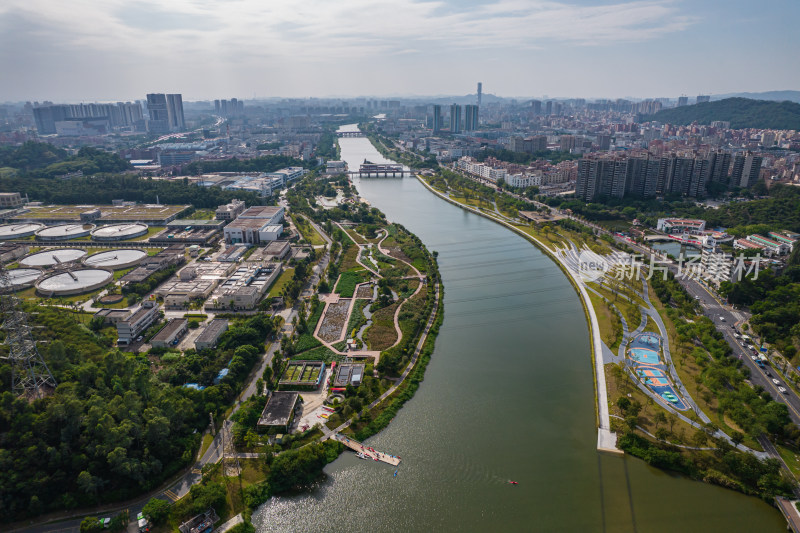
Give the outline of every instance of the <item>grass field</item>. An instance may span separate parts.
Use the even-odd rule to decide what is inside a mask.
[[[294,272],[294,268],[286,268],[281,274],[278,278],[273,284],[268,293],[268,297],[272,297],[279,296],[284,287],[287,285],[292,278]]]
[[[301,234],[304,240],[313,246],[325,245],[325,241],[322,237],[311,225],[308,220],[301,216],[294,216],[293,218],[296,227]]]
[[[342,273],[335,287],[334,292],[345,298],[351,298],[354,293],[356,285],[364,281],[362,276],[360,273],[353,271],[347,271]]]
[[[364,339],[371,350],[385,350],[394,344],[397,340],[397,333],[394,327],[394,321],[393,319],[398,303],[395,303],[375,312],[372,317],[373,323],[364,333]]]

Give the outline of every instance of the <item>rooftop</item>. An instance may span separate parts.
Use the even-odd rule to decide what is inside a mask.
[[[275,206],[254,206],[247,209],[240,214],[237,220],[244,218],[271,218],[273,217],[283,210],[283,207]]]
[[[176,319],[172,319],[168,322],[166,326],[161,329],[152,339],[152,341],[166,341],[170,339],[176,332],[183,328],[188,324],[188,320],[184,318],[180,318]]]
[[[224,319],[214,319],[207,325],[194,342],[211,342],[217,339],[228,326],[228,321]]]
[[[300,393],[294,392],[277,391],[273,392],[258,421],[258,425],[265,426],[284,426],[288,424]]]

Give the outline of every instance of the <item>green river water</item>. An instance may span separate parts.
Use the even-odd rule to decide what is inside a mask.
[[[654,469],[634,458],[597,453],[593,378],[588,329],[579,298],[559,268],[540,250],[503,227],[450,204],[426,190],[416,178],[355,178],[360,194],[394,221],[418,235],[430,250],[437,250],[445,289],[445,318],[423,384],[386,430],[369,440],[372,447],[404,458],[396,478],[390,466],[361,460],[348,451],[326,468],[327,477],[306,493],[272,498],[253,514],[257,532],[383,531],[698,532],[777,532],[785,529],[785,522],[778,511],[758,499]],[[353,170],[366,158],[375,163],[385,161],[365,138],[340,139],[342,156]]]

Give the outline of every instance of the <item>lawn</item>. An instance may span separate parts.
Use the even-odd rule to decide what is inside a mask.
[[[294,270],[293,268],[286,268],[281,274],[278,278],[273,284],[268,293],[268,297],[275,297],[280,295],[283,289],[291,280],[293,276]]]
[[[321,346],[301,353],[294,354],[291,359],[294,360],[308,360],[329,362],[333,360],[337,360],[341,358],[340,356],[325,346]]]
[[[589,292],[589,296],[595,311],[600,329],[601,340],[615,353],[622,340],[622,326],[618,316],[601,297]]]
[[[320,246],[325,244],[325,241],[322,237],[311,225],[304,217],[298,215],[293,217],[296,227],[301,234],[304,240],[313,246]]]
[[[366,318],[362,311],[364,307],[368,302],[362,299],[360,299],[355,301],[351,315],[347,325],[347,338],[352,338],[357,330],[366,323]]]
[[[351,298],[354,293],[356,285],[364,281],[362,276],[359,272],[353,271],[347,271],[342,273],[335,287],[334,292],[345,298]]]

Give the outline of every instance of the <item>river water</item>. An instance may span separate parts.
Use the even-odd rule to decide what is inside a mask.
[[[272,498],[252,516],[258,533],[292,531],[513,531],[570,532],[783,531],[786,525],[779,512],[760,500],[654,469],[637,459],[597,453],[593,376],[587,325],[577,294],[557,266],[537,248],[499,225],[447,203],[425,189],[414,177],[354,179],[360,194],[394,221],[403,224],[437,252],[445,288],[445,317],[425,379],[414,398],[405,405],[388,428],[368,441],[375,449],[403,457],[397,477],[389,466],[360,460],[348,451],[326,468],[327,477],[307,493]],[[385,161],[365,138],[339,139],[343,157],[354,170],[366,159],[376,163]]]

